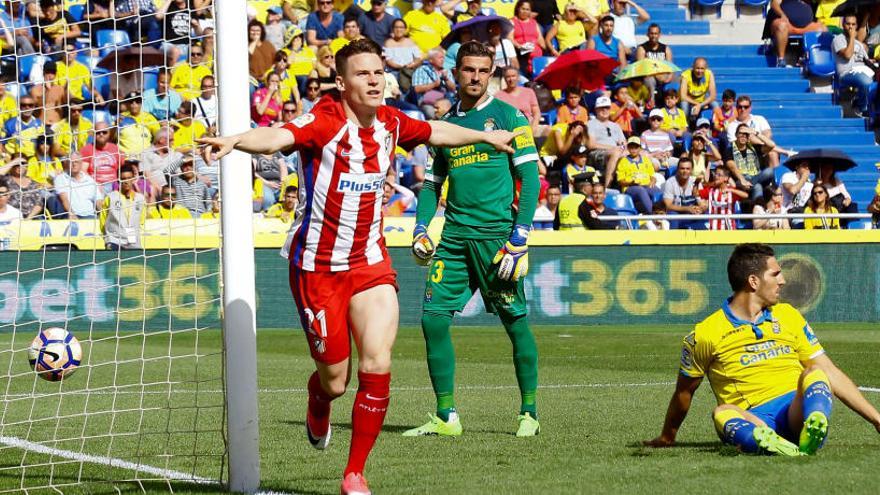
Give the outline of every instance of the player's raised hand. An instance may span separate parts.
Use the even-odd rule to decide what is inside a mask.
[[[200,144],[204,146],[204,156],[206,163],[210,163],[215,160],[218,160],[229,153],[234,149],[237,140],[233,137],[202,137],[195,140]]]
[[[430,264],[435,251],[435,247],[433,242],[430,238],[427,231],[427,226],[424,224],[417,224],[413,232],[412,249],[412,253],[417,264],[422,266],[426,266]]]
[[[528,225],[517,224],[514,228],[512,233],[509,239],[496,254],[492,262],[497,264],[497,273],[499,278],[503,280],[516,281],[526,276],[528,272],[528,247],[527,243],[530,230]]]
[[[485,141],[492,146],[498,151],[508,153],[514,153],[514,148],[509,144],[519,136],[524,134],[527,130],[520,130],[514,133],[514,132],[503,130],[494,130],[492,131],[486,131]]]

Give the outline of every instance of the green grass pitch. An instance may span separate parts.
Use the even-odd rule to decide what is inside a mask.
[[[367,475],[376,494],[473,493],[804,493],[877,493],[880,434],[837,401],[829,441],[817,457],[790,459],[741,455],[717,441],[709,416],[714,400],[705,382],[679,435],[679,447],[657,450],[642,448],[638,443],[659,433],[676,373],[680,339],[687,327],[535,327],[540,353],[539,414],[543,433],[532,440],[514,438],[518,399],[507,336],[498,328],[454,328],[453,334],[457,352],[457,401],[465,432],[461,438],[402,438],[401,431],[424,422],[434,405],[426,369],[422,334],[415,328],[401,329],[395,349],[392,399],[385,426],[367,466]],[[27,373],[24,335],[12,343],[2,338],[3,348],[19,350],[0,354],[0,369],[9,371],[0,384],[6,391],[0,435],[36,441],[83,436],[87,439],[47,443],[52,447],[129,460],[135,451],[143,464],[216,478],[222,467],[222,443],[216,432],[222,419],[217,331],[194,334],[138,336],[126,339],[116,348],[114,339],[87,341],[97,367],[79,371],[62,385],[36,382]],[[262,488],[270,492],[336,494],[348,448],[352,391],[333,404],[334,437],[329,451],[317,452],[308,445],[303,429],[306,399],[304,384],[312,368],[303,337],[295,331],[261,330],[259,334],[259,364]],[[118,493],[104,478],[132,479],[132,471],[0,446],[0,492],[45,486],[50,477],[63,493]],[[880,333],[872,325],[814,325],[833,360],[862,386],[880,388]],[[168,492],[165,483],[116,483],[121,493]],[[217,486],[173,483],[175,493],[216,493]],[[206,454],[197,458],[168,456],[196,450]],[[40,399],[17,399],[33,392],[49,394]],[[868,399],[880,406],[880,393],[867,391]],[[28,494],[59,493],[48,489],[29,489]],[[154,383],[141,398],[141,382]],[[87,386],[105,393],[76,393]],[[114,385],[128,394],[109,393]],[[110,430],[117,434],[111,443],[105,435]],[[201,358],[187,356],[196,348]],[[20,469],[22,459],[32,467]],[[149,434],[131,435],[139,429]]]

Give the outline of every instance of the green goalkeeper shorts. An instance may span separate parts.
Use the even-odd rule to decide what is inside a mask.
[[[496,253],[506,243],[506,238],[483,240],[464,240],[443,238],[437,249],[428,273],[422,311],[440,313],[461,311],[470,299],[475,290],[479,289],[487,311],[493,313],[515,317],[527,314],[527,307],[524,291],[524,279],[515,282],[498,279],[493,259]]]

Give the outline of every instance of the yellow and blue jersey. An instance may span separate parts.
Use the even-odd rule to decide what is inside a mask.
[[[807,322],[797,309],[788,304],[780,303],[766,309],[755,323],[738,319],[729,309],[729,298],[720,309],[698,324],[693,331],[684,338],[680,367],[680,374],[693,378],[708,377],[718,404],[729,404],[748,409],[762,404],[797,389],[798,380],[804,368],[802,363],[823,354],[824,350]]]

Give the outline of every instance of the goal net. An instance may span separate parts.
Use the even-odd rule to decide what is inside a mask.
[[[115,1],[40,0],[0,3],[2,159],[0,163],[0,247],[0,321],[0,492],[67,493],[190,489],[193,484],[227,486],[229,464],[222,322],[221,231],[219,210],[220,164],[205,162],[193,148],[196,137],[216,132],[218,115],[214,90],[216,69],[214,9],[211,1]],[[27,357],[33,338],[51,326],[65,329],[82,343],[82,359],[76,371],[59,381],[47,381],[34,372]]]

